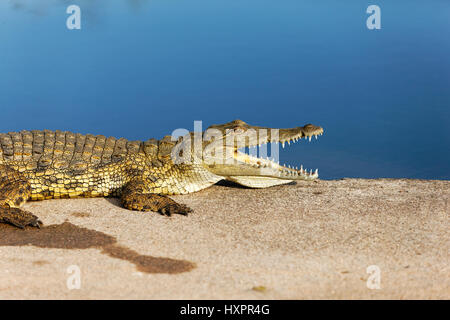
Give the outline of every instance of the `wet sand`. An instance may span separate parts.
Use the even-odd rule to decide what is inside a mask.
[[[249,189],[228,185],[215,186],[193,194],[172,197],[194,209],[190,216],[165,217],[155,213],[131,212],[120,207],[116,199],[90,199],[54,200],[27,203],[24,208],[39,216],[46,226],[40,230],[31,229],[21,230],[0,224],[0,299],[300,299],[450,299],[450,248],[449,217],[450,181],[391,179],[345,179],[329,181],[307,182],[264,189]],[[69,289],[66,283],[72,281],[75,269],[80,271],[80,289]],[[367,272],[368,266],[380,271],[379,289],[369,289],[376,287],[376,274]]]

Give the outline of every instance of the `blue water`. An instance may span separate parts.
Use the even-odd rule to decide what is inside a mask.
[[[281,151],[281,161],[319,169],[321,178],[360,177],[393,177],[450,179],[450,0],[400,1],[204,0],[84,0],[59,1],[55,0],[1,0],[0,5],[0,132],[49,128],[135,139],[160,138],[178,128],[193,129],[193,120],[202,120],[205,126],[238,118],[252,124],[277,127],[290,127],[311,123],[324,127],[326,133],[316,142],[296,144]],[[68,30],[66,9],[69,4],[79,5],[82,11],[81,30]],[[381,7],[381,30],[368,30],[366,9],[372,3]]]

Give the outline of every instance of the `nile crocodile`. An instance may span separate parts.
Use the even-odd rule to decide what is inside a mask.
[[[28,226],[39,227],[42,223],[35,215],[20,208],[27,200],[37,200],[84,197],[119,197],[124,208],[133,210],[158,212],[165,215],[178,214],[186,215],[191,209],[172,200],[168,195],[185,194],[206,188],[224,179],[249,187],[262,188],[286,183],[296,180],[310,180],[318,178],[318,173],[279,165],[278,163],[267,158],[259,158],[240,151],[240,147],[251,147],[268,143],[286,143],[323,134],[323,128],[309,124],[304,126],[287,129],[274,129],[252,126],[240,120],[236,120],[225,124],[210,126],[204,133],[200,132],[199,148],[195,148],[197,132],[191,132],[175,141],[169,135],[160,140],[152,139],[145,141],[129,141],[123,138],[76,134],[69,132],[44,130],[13,132],[0,135],[0,223],[8,223],[21,228]],[[184,155],[190,152],[191,161],[178,161]],[[233,143],[241,139],[245,144]],[[205,137],[208,132],[214,132],[210,137]],[[192,138],[194,143],[184,143]],[[216,161],[220,156],[226,161]],[[178,158],[172,155],[179,154]]]

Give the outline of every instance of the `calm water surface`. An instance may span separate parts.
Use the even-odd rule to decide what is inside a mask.
[[[450,179],[450,1],[382,1],[220,0],[110,0],[59,0],[1,0],[0,8],[0,132],[28,129],[58,129],[135,139],[160,138],[178,128],[193,129],[193,120],[202,120],[205,126],[238,118],[253,124],[277,127],[290,127],[311,123],[323,126],[326,134],[315,142],[296,144],[281,151],[281,161],[319,169],[322,178],[359,177],[393,177]],[[82,30],[66,29],[66,7],[71,4],[80,5],[82,12]],[[372,3],[381,7],[381,30],[368,30],[366,9]]]

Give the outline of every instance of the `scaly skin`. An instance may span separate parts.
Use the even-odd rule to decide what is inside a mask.
[[[171,153],[176,144],[169,135],[160,140],[150,139],[144,142],[101,136],[75,134],[68,132],[43,130],[45,131],[24,131],[5,134],[0,134],[0,222],[7,223],[23,228],[28,225],[38,227],[41,223],[37,217],[19,207],[28,200],[37,200],[84,197],[120,197],[124,207],[133,210],[160,212],[165,215],[178,214],[186,215],[191,209],[170,199],[167,195],[184,194],[201,190],[221,180],[226,179],[254,187],[264,187],[292,181],[298,179],[314,179],[318,175],[306,174],[300,171],[279,166],[277,175],[253,173],[260,159],[242,159],[243,155],[234,148],[231,156],[239,162],[235,166],[205,163],[204,159],[187,163],[174,163]],[[296,138],[322,134],[323,130],[319,127],[309,126],[280,130],[280,141],[291,141]],[[233,134],[237,136],[251,128],[258,129],[239,120],[228,123],[209,127],[221,131],[223,140],[227,135],[226,129],[233,129]],[[224,141],[219,139],[213,142],[202,142],[202,151]],[[247,145],[255,145],[251,140]]]

